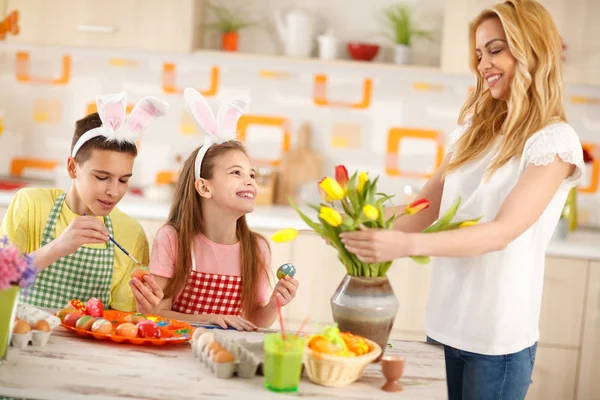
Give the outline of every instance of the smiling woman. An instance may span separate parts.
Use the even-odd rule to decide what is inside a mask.
[[[448,394],[450,399],[524,399],[529,388],[537,348],[545,253],[570,190],[581,182],[584,169],[582,149],[576,133],[566,122],[562,98],[562,41],[548,11],[535,0],[507,0],[481,12],[470,27],[470,62],[477,84],[461,110],[458,127],[452,134],[444,162],[416,197],[431,200],[431,207],[414,218],[400,218],[395,225],[397,232],[375,231],[368,234],[350,232],[342,234],[346,247],[360,258],[380,262],[400,257],[422,255],[435,256],[426,315],[426,332],[432,339],[445,345]],[[452,205],[456,198],[462,198],[461,219],[483,217],[479,224],[450,232],[418,233]]]

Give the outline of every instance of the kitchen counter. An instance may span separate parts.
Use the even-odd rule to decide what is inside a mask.
[[[551,242],[547,251],[548,256],[576,259],[600,260],[600,231],[585,230],[572,233],[567,240],[558,240]],[[257,230],[278,230],[284,228],[294,228],[300,230],[310,229],[290,206],[257,206],[254,212],[247,217],[248,223],[251,228]],[[149,199],[135,194],[127,194],[119,204],[119,209],[131,216],[141,221],[163,221],[167,219],[170,208],[169,202]],[[0,191],[0,208],[6,208],[16,192],[12,191]],[[315,212],[307,207],[301,209],[310,216],[314,216]]]

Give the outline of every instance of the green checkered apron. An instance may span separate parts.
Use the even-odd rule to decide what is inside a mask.
[[[37,277],[33,286],[26,295],[22,297],[22,301],[39,307],[62,308],[72,299],[78,299],[85,303],[91,297],[99,298],[104,304],[108,305],[113,273],[114,255],[114,245],[110,240],[105,248],[97,249],[81,247],[74,253],[61,258],[42,271]],[[55,202],[45,227],[41,245],[44,246],[50,243],[54,238],[55,226],[67,193],[63,193]],[[105,225],[112,238],[113,232],[110,216],[104,218]]]

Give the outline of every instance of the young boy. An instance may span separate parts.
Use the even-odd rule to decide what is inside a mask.
[[[0,235],[6,235],[21,251],[31,253],[40,272],[33,286],[21,300],[40,307],[61,308],[70,300],[76,298],[85,301],[95,296],[111,308],[123,311],[143,311],[145,301],[153,303],[162,298],[162,291],[144,289],[143,293],[135,286],[130,286],[130,274],[136,264],[109,240],[109,236],[130,252],[132,256],[144,265],[148,265],[149,255],[147,238],[139,222],[115,208],[126,192],[137,152],[135,141],[145,127],[156,118],[166,114],[169,105],[157,99],[146,97],[136,105],[129,118],[125,120],[126,94],[98,96],[98,111],[76,122],[67,168],[73,183],[66,194],[59,189],[26,188],[16,193],[0,226]],[[149,282],[150,289],[154,287],[153,282]]]

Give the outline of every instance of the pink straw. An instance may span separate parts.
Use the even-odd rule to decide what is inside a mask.
[[[280,302],[278,297],[276,297],[276,302],[278,313],[282,336],[283,341],[285,341],[285,334],[283,320],[281,311],[281,307]]]
[[[305,326],[309,319],[308,315],[303,321],[301,325],[296,334],[296,336],[300,336]]]

